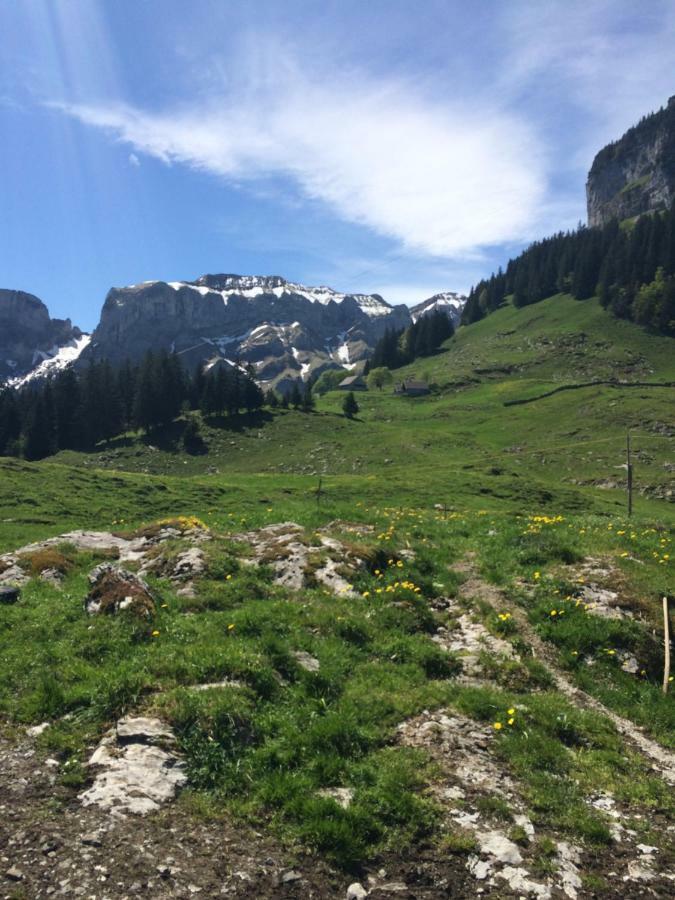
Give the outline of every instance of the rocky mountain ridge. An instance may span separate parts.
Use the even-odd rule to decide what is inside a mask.
[[[589,226],[601,226],[613,219],[623,220],[656,210],[669,208],[675,198],[675,95],[669,99],[667,106],[644,118],[616,141],[606,146],[596,155],[590,170],[586,187]]]
[[[413,322],[415,322],[424,315],[430,314],[438,310],[446,312],[455,327],[460,321],[462,312],[467,299],[466,295],[460,294],[456,292],[440,292],[412,307],[410,311]]]
[[[0,381],[18,379],[37,371],[46,374],[51,368],[60,367],[77,358],[89,339],[68,319],[51,319],[46,305],[37,297],[24,291],[0,289]]]
[[[243,276],[231,274],[205,275],[193,281],[150,281],[108,291],[99,323],[90,338],[78,331],[66,347],[4,376],[38,377],[71,362],[79,366],[105,359],[117,366],[127,360],[137,361],[150,349],[178,352],[188,370],[200,364],[212,365],[221,360],[251,365],[261,386],[285,388],[298,378],[305,379],[328,368],[342,367],[349,370],[367,359],[376,341],[389,329],[403,329],[420,316],[442,307],[456,324],[463,308],[463,296],[452,292],[436,295],[411,309],[404,305],[390,305],[378,294],[343,293],[325,286],[313,287],[288,281],[280,276]]]

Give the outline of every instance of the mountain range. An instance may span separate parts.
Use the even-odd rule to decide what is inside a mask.
[[[326,286],[313,287],[291,282],[279,276],[247,276],[221,274],[205,275],[194,281],[152,281],[110,290],[103,305],[99,324],[89,336],[65,321],[50,319],[46,306],[37,297],[18,291],[0,291],[0,379],[16,384],[43,377],[67,365],[83,366],[92,361],[107,360],[117,366],[126,360],[137,361],[150,349],[177,352],[188,369],[222,360],[252,365],[261,386],[285,389],[299,378],[304,380],[329,368],[352,369],[367,359],[376,341],[389,329],[401,329],[434,310],[443,310],[457,325],[466,298],[455,292],[440,293],[412,307],[388,304],[379,294],[344,294]]]

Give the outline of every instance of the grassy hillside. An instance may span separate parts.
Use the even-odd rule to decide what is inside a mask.
[[[191,781],[178,803],[190,821],[244,821],[299,851],[306,870],[326,859],[336,872],[421,880],[419,896],[440,897],[431,886],[441,882],[457,896],[475,896],[475,859],[492,860],[496,878],[509,878],[480,843],[487,832],[511,841],[531,878],[558,891],[573,870],[579,897],[639,896],[633,876],[639,844],[658,848],[658,873],[651,876],[656,896],[667,896],[673,850],[672,758],[675,702],[662,692],[662,596],[673,589],[672,565],[674,405],[672,388],[594,385],[509,407],[504,402],[535,397],[561,385],[600,380],[675,381],[674,343],[609,318],[596,304],[559,297],[520,311],[508,307],[457,333],[440,354],[407,369],[439,385],[432,397],[408,401],[385,391],[359,395],[361,411],[353,422],[341,416],[339,392],[322,397],[315,412],[274,411],[259,418],[205,423],[206,455],[186,456],[179,448],[180,429],[148,438],[128,434],[91,454],[66,453],[43,463],[0,460],[0,553],[79,527],[128,533],[161,519],[196,516],[210,532],[205,569],[187,596],[165,574],[191,541],[184,529],[155,552],[161,564],[149,581],[158,598],[153,621],[86,615],[82,602],[95,556],[64,544],[48,557],[64,569],[60,585],[40,578],[41,555],[25,553],[21,562],[32,575],[17,605],[0,607],[0,722],[21,734],[23,727],[46,719],[52,724],[38,739],[38,753],[55,758],[64,808],[76,808],[75,794],[92,778],[84,764],[93,745],[113,722],[128,711],[159,715],[174,727]],[[301,526],[292,539],[305,549],[301,588],[276,583],[274,565],[290,554],[283,543],[251,567],[251,530],[292,520]],[[636,490],[635,515],[627,520],[622,483],[626,429],[633,433]],[[328,589],[315,574],[331,558],[349,590]],[[343,897],[352,875],[339,875],[320,896]],[[485,896],[508,897],[530,892],[501,881]],[[337,787],[350,792],[347,806],[334,799]]]
[[[524,309],[505,308],[474,325],[461,328],[440,354],[394,373],[399,377],[415,374],[439,385],[434,397],[412,400],[397,398],[389,390],[358,395],[361,410],[356,420],[348,421],[341,414],[342,393],[336,392],[319,399],[315,413],[264,412],[257,421],[224,419],[204,425],[209,454],[191,457],[177,451],[181,425],[153,437],[125,436],[93,454],[61,453],[56,459],[67,464],[159,474],[253,473],[319,476],[364,475],[413,497],[453,505],[470,503],[555,504],[571,508],[620,508],[623,464],[627,429],[633,434],[637,502],[646,510],[672,487],[673,388],[596,385],[559,393],[525,405],[505,406],[508,402],[535,397],[565,385],[591,381],[675,382],[673,339],[655,336],[606,314],[595,301],[579,302],[562,295]]]

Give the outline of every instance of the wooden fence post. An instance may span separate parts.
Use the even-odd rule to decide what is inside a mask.
[[[663,685],[662,689],[664,694],[667,694],[668,690],[670,674],[670,645],[669,622],[669,598],[664,595],[663,600],[664,632],[664,668]]]

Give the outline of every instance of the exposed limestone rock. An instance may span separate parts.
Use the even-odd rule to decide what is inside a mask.
[[[18,563],[17,557],[13,554],[8,554],[0,558],[0,562],[5,564],[0,566],[0,584],[14,588],[24,586],[29,580],[29,576]],[[7,598],[13,596],[11,592],[0,595],[0,602],[16,602]]]
[[[190,547],[178,555],[169,577],[173,580],[185,580],[192,579],[201,575],[204,573],[206,566],[203,550],[198,547]]]
[[[175,738],[170,728],[158,719],[141,717],[125,717],[103,738],[89,760],[88,766],[97,773],[93,785],[78,797],[84,806],[95,805],[114,812],[144,815],[159,809],[160,805],[173,799],[177,792],[187,781],[182,762],[175,749]]]
[[[619,606],[619,596],[617,592],[601,587],[596,584],[592,583],[582,586],[579,593],[586,604],[586,609],[590,614],[607,619],[616,619],[633,618],[635,614],[629,609]]]
[[[473,679],[480,678],[483,673],[480,657],[482,652],[487,652],[494,657],[500,657],[514,658],[514,651],[510,643],[491,634],[481,622],[473,620],[470,614],[464,613],[452,621],[456,628],[439,628],[438,633],[431,638],[445,650],[458,654],[462,661],[462,678],[467,679]]]
[[[482,833],[480,831],[477,836],[481,852],[487,855],[495,858],[499,862],[517,865],[522,862],[522,856],[516,844],[511,841],[498,831],[490,831]]]
[[[339,787],[333,788],[325,788],[318,791],[319,796],[329,799],[335,800],[341,807],[345,809],[349,807],[352,801],[354,792],[351,788]]]
[[[358,557],[353,551],[338,540],[317,531],[311,544],[302,527],[292,522],[283,522],[234,536],[236,540],[248,544],[252,551],[252,556],[242,562],[268,565],[274,572],[274,582],[293,591],[318,585],[323,585],[334,593],[346,596],[357,596],[344,574],[345,569],[351,569],[355,572],[364,565],[364,560]]]
[[[211,690],[230,688],[239,688],[244,687],[243,683],[239,681],[231,679],[224,679],[218,682],[212,682],[192,685],[188,686],[188,689],[193,691],[200,692]]]
[[[30,727],[26,729],[26,734],[30,737],[37,737],[43,733],[50,725],[50,723],[45,721],[38,725]]]
[[[589,173],[586,189],[587,193],[588,221],[591,226],[602,225],[614,218],[621,220],[631,218],[656,209],[668,209],[675,195],[675,97],[671,97],[666,106],[629,129],[620,139],[606,146],[596,155]]]
[[[465,787],[510,796],[514,787],[513,782],[491,756],[488,749],[493,737],[493,730],[461,715],[441,710],[433,712],[425,711],[419,716],[402,723],[398,728],[399,739],[404,745],[424,748],[436,759],[442,760],[447,766],[451,774]]]
[[[41,580],[55,587],[60,587],[63,581],[63,573],[54,568],[43,569],[39,576]]]
[[[299,666],[305,670],[312,673],[318,672],[320,668],[320,661],[305,651],[294,651],[290,654],[297,660]]]
[[[152,619],[156,611],[155,600],[148,586],[141,578],[126,570],[104,562],[91,571],[89,578],[91,589],[84,602],[85,608],[89,615],[108,614],[116,614],[127,610],[140,618]]]
[[[56,356],[61,348],[68,347],[75,348],[83,333],[68,320],[51,319],[47,307],[38,297],[23,291],[0,289],[0,382],[6,379],[14,379],[32,371],[44,361]]]

